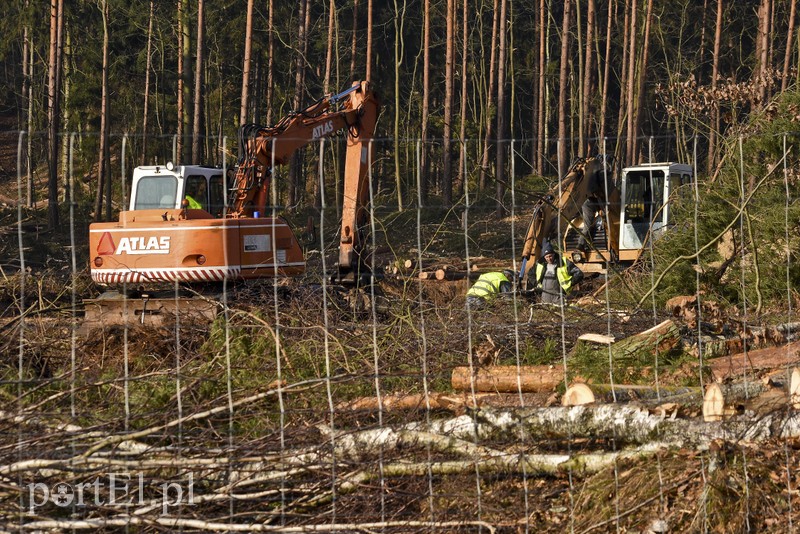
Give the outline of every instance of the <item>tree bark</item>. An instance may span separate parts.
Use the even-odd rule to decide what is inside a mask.
[[[308,0],[299,0],[298,27],[298,40],[297,51],[295,57],[295,82],[293,102],[293,110],[299,110],[302,108],[303,98],[303,88],[305,65],[304,57],[304,52],[306,45],[306,22],[307,14],[310,4]],[[300,181],[302,160],[301,159],[300,151],[296,151],[292,156],[290,160],[288,176],[289,188],[287,198],[287,203],[290,209],[294,209],[299,201],[301,186]]]
[[[26,190],[26,207],[33,207],[34,191],[33,177],[31,166],[31,151],[32,145],[31,136],[33,121],[33,68],[34,62],[33,53],[34,49],[33,36],[33,32],[30,24],[26,22],[23,29],[23,51],[22,55],[23,63],[22,67],[23,71],[23,83],[22,94],[24,99],[25,121],[27,133],[25,156]],[[25,0],[24,6],[26,21],[28,20],[29,0]]]
[[[636,0],[632,0],[629,35],[628,64],[628,68],[626,92],[626,111],[627,117],[625,163],[629,165],[634,163],[632,159],[633,155],[636,132],[634,130],[635,100],[636,94],[635,90],[636,86],[636,58],[637,40],[636,38],[638,13]]]
[[[110,127],[109,118],[108,78],[109,52],[108,18],[109,14],[107,0],[103,0],[101,4],[103,25],[103,46],[102,55],[103,59],[101,77],[101,113],[100,138],[98,162],[98,189],[95,204],[95,218],[100,221],[104,220],[102,213],[103,199],[103,191],[105,188],[106,196],[105,205],[106,211],[105,220],[111,220],[111,188],[109,163],[110,155],[108,131]]]
[[[467,63],[469,55],[469,49],[468,12],[468,0],[463,0],[462,9],[462,45],[461,82],[460,121],[459,138],[460,142],[459,151],[459,159],[457,175],[457,179],[454,188],[457,195],[462,195],[467,178],[466,167],[466,122],[468,90]]]
[[[353,0],[352,27],[351,57],[349,76],[349,80],[353,80],[355,74],[358,45],[357,39],[358,33],[358,8],[359,0]]]
[[[603,85],[601,96],[600,110],[599,142],[603,143],[606,137],[607,127],[607,119],[608,100],[610,80],[611,53],[612,25],[614,18],[614,8],[616,4],[616,0],[609,0],[608,7],[607,20],[606,43],[604,58]]]
[[[177,129],[176,156],[178,161],[174,162],[177,165],[184,161],[184,154],[185,138],[188,132],[188,127],[187,98],[189,89],[187,82],[190,43],[187,11],[189,0],[178,0],[178,50],[177,109]]]
[[[652,386],[597,384],[574,383],[567,389],[562,399],[562,406],[574,406],[592,403],[632,402],[649,405],[654,405],[666,403],[684,403],[700,404],[703,399],[703,391],[698,387],[663,386],[657,387]]]
[[[627,109],[628,97],[628,83],[630,69],[629,64],[632,60],[630,53],[632,36],[631,35],[631,20],[635,18],[632,13],[631,2],[635,4],[635,0],[623,0],[625,7],[624,11],[622,61],[621,65],[620,84],[620,93],[617,126],[617,137],[614,155],[623,165],[627,164],[625,157],[626,145],[624,141],[627,114],[631,111]]]
[[[794,49],[794,43],[793,43],[796,12],[796,0],[790,0],[790,13],[787,31],[786,47],[782,75],[781,90],[784,91],[787,89],[790,71],[790,67],[792,52]]]
[[[501,218],[507,213],[503,201],[505,193],[505,186],[506,176],[505,171],[506,161],[506,153],[509,145],[507,138],[506,93],[507,34],[508,0],[501,0],[501,10],[498,31],[499,42],[497,76],[497,118],[496,167],[495,171],[496,183],[496,206],[495,213],[497,218]]]
[[[712,94],[716,94],[716,90],[718,85],[719,71],[720,51],[722,31],[723,0],[717,0],[715,33],[713,50],[711,86]],[[712,122],[709,134],[707,169],[707,174],[711,175],[716,164],[717,159],[716,155],[717,149],[717,137],[720,127],[720,114],[719,105],[713,107],[712,116]]]
[[[548,12],[546,8],[545,0],[539,0],[538,23],[538,35],[539,39],[538,48],[539,59],[538,70],[538,81],[537,108],[538,112],[537,123],[537,132],[536,141],[537,145],[536,164],[536,171],[539,176],[544,175],[544,165],[546,148],[545,97],[547,85],[546,70],[547,29],[549,26],[549,21]]]
[[[366,81],[372,81],[373,47],[373,0],[367,0],[367,15],[368,19],[367,26],[366,59],[365,76]]]
[[[499,12],[499,0],[494,0],[492,35],[490,46],[490,59],[489,82],[488,90],[486,100],[486,125],[480,170],[478,188],[482,191],[486,188],[487,176],[490,170],[490,153],[493,135],[493,130],[492,126],[494,121],[493,108],[496,79],[497,57],[497,44],[500,13]]]
[[[192,147],[192,164],[200,164],[202,157],[201,146],[203,131],[202,117],[203,101],[204,45],[204,0],[198,0],[198,9],[196,51],[195,79],[194,88],[194,105],[193,124]]]
[[[60,74],[59,27],[64,18],[60,10],[63,6],[62,0],[51,0],[50,5],[51,12],[50,23],[50,52],[48,66],[48,226],[55,231],[59,224],[58,197],[58,142],[60,111]]]
[[[581,129],[581,138],[578,155],[581,156],[591,154],[591,148],[588,144],[588,141],[591,137],[591,127],[593,111],[591,103],[592,99],[593,78],[592,73],[593,66],[594,34],[596,11],[595,0],[588,0],[587,15],[587,19],[584,67],[583,94],[581,101],[581,116],[583,120],[583,126]]]
[[[551,391],[564,382],[564,372],[563,368],[545,365],[537,366],[492,366],[484,368],[474,368],[474,375],[468,367],[455,367],[452,372],[451,385],[455,391],[495,392],[502,393]]]
[[[781,368],[787,365],[792,365],[800,362],[800,341],[795,341],[782,346],[753,350],[719,358],[707,359],[706,363],[716,380],[720,381],[748,374],[752,376],[757,370]]]
[[[571,23],[571,0],[565,0],[563,17],[561,41],[561,56],[560,61],[558,115],[558,169],[559,179],[565,176],[570,163],[568,155],[567,121],[569,87],[568,83],[569,65],[569,39]]]
[[[452,156],[451,152],[453,111],[454,75],[455,11],[455,0],[447,0],[446,7],[447,11],[446,18],[445,71],[445,84],[443,126],[443,162],[441,183],[442,187],[442,197],[444,206],[448,207],[452,205]]]
[[[429,191],[427,144],[428,138],[430,95],[430,0],[423,0],[423,76],[422,99],[421,122],[421,138],[420,171],[421,175],[419,196],[422,203],[426,203]]]
[[[266,110],[265,121],[267,125],[272,125],[272,120],[273,96],[274,92],[273,88],[274,82],[274,0],[269,0],[268,15],[268,55],[266,91]]]
[[[638,137],[640,128],[642,109],[644,105],[645,93],[645,83],[648,78],[648,63],[650,43],[650,36],[653,6],[653,0],[648,0],[645,15],[645,27],[642,45],[641,62],[639,69],[638,84],[634,106],[632,113],[633,119],[631,123],[631,152],[628,160],[634,163],[638,160],[637,156],[638,150]]]
[[[401,95],[401,82],[400,78],[401,68],[403,62],[402,53],[404,45],[404,39],[402,30],[405,20],[406,3],[404,0],[402,9],[398,6],[398,1],[394,0],[394,29],[395,41],[394,48],[395,70],[394,88],[395,94],[395,107],[393,131],[394,143],[395,150],[393,150],[396,194],[398,211],[403,211],[403,187],[401,163],[400,139]]]
[[[153,24],[154,18],[155,0],[150,0],[149,7],[149,15],[147,39],[146,52],[146,67],[144,91],[143,116],[142,125],[142,148],[141,165],[145,165],[147,160],[148,128],[149,95],[150,91],[150,77],[152,65],[151,61],[152,47]]]
[[[252,39],[253,12],[254,0],[247,0],[247,6],[246,17],[245,40],[243,66],[240,109],[239,125],[247,124],[248,107],[251,61]]]

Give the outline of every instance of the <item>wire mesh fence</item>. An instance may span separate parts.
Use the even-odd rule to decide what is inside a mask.
[[[482,143],[462,143],[453,154],[453,203],[443,204],[440,142],[374,140],[362,260],[367,273],[356,286],[337,283],[344,181],[340,140],[319,142],[304,152],[298,181],[289,185],[288,170],[276,167],[270,220],[282,213],[300,238],[306,268],[295,276],[189,284],[183,282],[96,284],[89,273],[96,255],[88,238],[97,200],[96,139],[79,133],[64,137],[58,179],[59,227],[46,225],[47,171],[43,135],[9,132],[2,137],[17,144],[16,171],[2,180],[2,388],[0,462],[2,522],[5,530],[115,530],[396,532],[793,531],[799,422],[792,370],[797,363],[795,308],[798,238],[796,133],[736,137],[711,175],[697,165],[699,142],[641,138],[643,162],[681,161],[697,179],[681,182],[661,201],[670,207],[660,237],[644,236],[634,262],[609,254],[572,289],[553,304],[542,303],[533,277],[539,257],[523,264],[523,243],[538,202],[564,193],[559,181],[536,174],[536,146],[523,140],[498,144],[509,165],[500,178],[481,176]],[[102,217],[132,231],[116,214],[130,207],[132,170],[142,163],[135,136],[117,136]],[[476,305],[466,298],[481,273],[528,272],[510,291]],[[236,161],[228,138],[208,138],[205,145],[224,177]],[[622,192],[621,222],[633,221],[640,206],[616,163],[612,183]],[[149,164],[179,163],[176,139],[170,135],[150,144]],[[113,300],[120,322],[107,315],[87,323],[88,308]],[[561,231],[550,237],[565,259],[573,259]],[[656,182],[651,172],[639,184],[653,196]],[[181,223],[166,217],[150,224],[162,230]],[[597,142],[597,153],[614,153],[611,141]],[[126,264],[133,271],[145,253]],[[552,159],[547,176],[561,163]]]

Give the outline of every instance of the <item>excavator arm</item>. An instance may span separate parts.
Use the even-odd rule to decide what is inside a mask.
[[[529,268],[531,257],[534,262],[538,259],[545,241],[553,241],[564,235],[572,220],[581,214],[581,206],[593,194],[605,194],[605,190],[614,186],[606,187],[604,182],[611,177],[611,167],[606,156],[600,155],[590,158],[580,158],[561,181],[560,186],[556,186],[536,202],[531,220],[523,243],[522,262],[520,274],[521,279]]]
[[[371,144],[379,112],[380,105],[368,82],[355,82],[350,88],[336,95],[329,95],[304,109],[289,114],[274,126],[243,125],[239,133],[239,159],[233,186],[230,192],[228,217],[251,217],[255,211],[264,212],[270,195],[270,185],[273,167],[287,163],[297,150],[312,142],[344,131],[347,139],[339,259],[339,274],[343,276],[358,270],[363,246],[360,231],[366,221],[366,207],[369,201],[368,172],[371,161]]]

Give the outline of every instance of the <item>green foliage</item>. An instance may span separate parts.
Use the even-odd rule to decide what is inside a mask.
[[[800,194],[800,156],[797,151],[800,139],[797,132],[800,121],[800,92],[787,92],[752,117],[739,134],[729,137],[724,146],[722,164],[717,175],[700,181],[696,207],[694,192],[684,192],[673,208],[675,227],[654,243],[652,257],[647,250],[641,265],[646,272],[654,264],[657,302],[661,305],[670,297],[682,294],[693,294],[699,289],[712,298],[760,310],[786,301],[787,295],[798,281],[800,256],[800,204],[795,200]],[[650,276],[639,276],[639,294],[645,294],[651,283]]]

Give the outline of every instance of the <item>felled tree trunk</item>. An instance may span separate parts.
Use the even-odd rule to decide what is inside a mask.
[[[636,364],[650,361],[658,354],[664,354],[676,347],[681,341],[680,331],[675,323],[671,320],[667,320],[643,332],[625,338],[610,345],[611,355],[617,365]],[[597,341],[583,339],[576,344],[575,350],[595,353],[599,357],[608,355],[609,347],[604,344],[598,346]]]
[[[567,389],[562,399],[562,406],[574,406],[593,403],[627,402],[636,401],[646,404],[675,403],[700,403],[703,399],[703,393],[700,387],[663,386],[658,387],[646,386],[574,383]]]
[[[554,390],[558,385],[564,382],[564,373],[563,368],[543,365],[537,366],[493,366],[485,368],[476,368],[472,374],[469,367],[457,367],[452,370],[451,383],[454,390],[472,392],[503,392],[507,393],[520,392],[546,392]]]
[[[765,348],[707,360],[706,363],[717,380],[723,380],[727,378],[739,376],[754,372],[761,369],[773,369],[800,362],[800,341],[796,341],[780,347]]]

